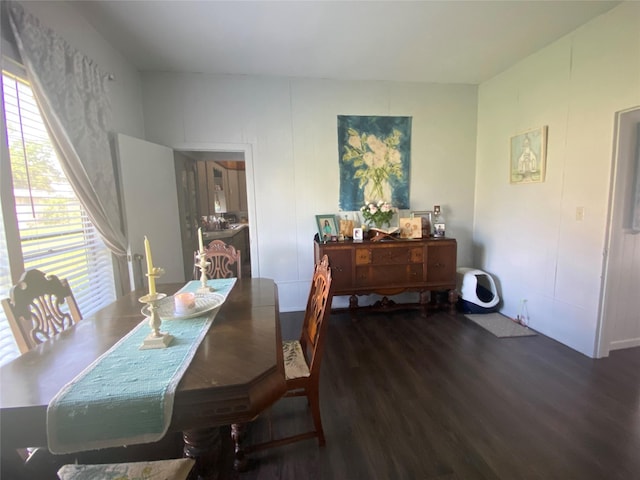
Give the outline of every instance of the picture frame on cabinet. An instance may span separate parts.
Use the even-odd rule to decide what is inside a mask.
[[[537,183],[544,182],[546,169],[547,125],[542,127],[534,128],[512,136],[510,140],[510,184],[516,184]]]
[[[409,239],[417,239],[422,238],[422,217],[413,217],[409,218],[399,218],[400,232],[400,238]]]
[[[334,237],[337,240],[338,232],[335,215],[331,214],[325,214],[321,215],[316,215],[316,220],[318,231],[320,241],[325,242],[333,241]]]
[[[432,235],[433,217],[433,211],[411,211],[411,218],[421,218],[421,234],[422,238],[428,238]]]

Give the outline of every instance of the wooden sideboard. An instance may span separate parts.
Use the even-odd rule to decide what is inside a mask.
[[[350,308],[358,308],[358,295],[375,293],[384,296],[374,307],[392,307],[397,305],[386,296],[408,291],[416,291],[420,293],[419,305],[425,307],[430,303],[436,304],[436,295],[430,295],[430,292],[446,291],[450,309],[454,309],[457,301],[456,280],[457,242],[452,238],[425,238],[421,239],[403,239],[374,242],[368,241],[356,242],[350,241],[325,243],[314,241],[315,261],[319,261],[325,253],[328,256],[334,285],[334,295],[350,295]]]

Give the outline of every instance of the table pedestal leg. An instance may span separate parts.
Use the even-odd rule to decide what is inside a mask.
[[[216,480],[220,476],[219,468],[221,452],[221,443],[220,428],[216,427],[193,430],[183,432],[184,450],[184,455],[195,460],[196,464],[189,478],[195,480]]]
[[[231,436],[234,448],[234,469],[238,472],[245,472],[248,468],[248,461],[244,449],[241,444],[246,434],[247,428],[247,424],[231,424]]]

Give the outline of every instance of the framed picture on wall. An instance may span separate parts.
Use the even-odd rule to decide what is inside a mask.
[[[316,215],[316,219],[319,237],[320,241],[328,242],[338,235],[338,230],[336,222],[335,215],[331,214],[325,214],[323,215]]]
[[[543,182],[545,178],[546,164],[547,130],[547,126],[542,126],[518,134],[511,137],[510,142],[510,183],[515,184],[536,183]]]

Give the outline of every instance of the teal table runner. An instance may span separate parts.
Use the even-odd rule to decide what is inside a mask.
[[[175,336],[168,348],[161,349],[139,350],[140,345],[151,331],[147,319],[142,322],[62,389],[49,404],[47,411],[47,433],[49,450],[57,454],[158,441],[165,435],[171,420],[175,390],[201,342],[217,314],[219,307],[198,317],[162,321],[161,331]],[[226,299],[237,279],[210,279],[207,283]],[[179,292],[196,292],[201,285],[199,281],[190,281]]]

